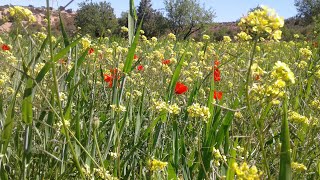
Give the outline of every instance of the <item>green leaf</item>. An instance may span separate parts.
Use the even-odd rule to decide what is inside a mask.
[[[27,81],[26,90],[25,88],[22,104],[22,118],[23,122],[29,125],[32,124],[33,117],[32,102],[33,100],[32,96],[33,86],[33,80],[30,78],[28,78]]]
[[[229,180],[233,180],[235,175],[234,169],[232,167],[233,163],[235,163],[236,155],[237,153],[235,148],[236,148],[238,144],[238,140],[237,138],[233,145],[233,148],[231,148],[230,153],[230,157],[228,161],[228,166],[227,175],[226,179]]]
[[[70,71],[67,76],[66,81],[68,82],[72,81],[71,80],[74,76],[75,70],[81,66],[85,60],[85,58],[88,53],[89,48],[87,48],[82,54],[75,64]]]
[[[292,178],[291,162],[290,151],[290,139],[289,132],[288,113],[288,99],[286,95],[285,96],[283,106],[283,114],[281,130],[281,134],[280,138],[281,142],[280,164],[279,180],[291,180]]]
[[[177,65],[173,74],[169,85],[167,91],[168,94],[167,99],[168,101],[171,100],[172,96],[175,86],[178,81],[182,67],[183,64],[185,59],[185,54],[184,52],[180,59],[179,63]]]
[[[61,12],[59,12],[59,16],[61,31],[62,33],[65,46],[66,47],[70,44],[67,34],[65,30],[64,24],[61,16]]]
[[[70,44],[61,50],[60,50],[58,54],[54,55],[53,60],[53,62],[56,62],[67,54],[70,50],[72,48],[76,46],[82,38],[83,37],[80,37],[78,38]]]
[[[168,163],[168,180],[178,180],[177,176],[175,172],[175,170],[171,164],[172,163]]]
[[[128,22],[128,28],[129,32],[128,30],[129,40],[129,44],[131,44],[134,42],[132,41],[133,39],[135,27],[135,24],[137,20],[137,15],[136,10],[134,4],[134,0],[129,0],[129,5]],[[140,31],[139,29],[138,31]]]
[[[127,57],[125,63],[123,70],[124,73],[126,73],[130,72],[132,64],[133,64],[133,60],[135,52],[138,42],[140,34],[141,27],[142,25],[142,20],[140,23],[137,31],[133,41],[129,49]]]

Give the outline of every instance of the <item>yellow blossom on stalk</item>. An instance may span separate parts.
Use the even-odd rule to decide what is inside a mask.
[[[298,113],[294,111],[289,111],[288,114],[288,120],[298,123],[309,124],[309,122],[308,118],[302,115],[301,115]]]
[[[210,39],[210,36],[205,34],[203,36],[203,40],[207,41],[208,40]]]
[[[200,106],[200,104],[198,103],[193,103],[192,105],[187,108],[188,113],[190,117],[198,117],[202,118],[206,123],[206,121],[210,116],[209,108],[205,106]]]
[[[168,34],[168,39],[175,41],[176,41],[176,37],[175,34],[171,33]]]
[[[306,61],[301,61],[297,64],[298,68],[302,69],[302,70],[306,68],[308,64]]]
[[[315,76],[320,79],[320,68],[317,72],[316,70]]]
[[[304,59],[308,59],[307,60],[311,58],[312,56],[312,51],[307,48],[300,48],[299,51],[300,56]]]
[[[90,42],[89,37],[85,37],[81,39],[81,42],[83,49],[86,49],[90,47],[91,45],[91,40]]]
[[[260,38],[260,37],[264,38],[268,38],[278,40],[280,40],[282,32],[279,28],[282,28],[284,24],[284,20],[277,15],[273,9],[269,9],[269,8],[265,6],[260,6],[262,7],[248,14],[248,15],[242,18],[241,19],[238,25],[242,31],[243,31],[247,34],[248,34],[252,37]]]
[[[295,78],[293,73],[288,66],[288,65],[280,61],[277,61],[274,67],[273,68],[271,75],[273,78],[277,79],[281,79],[287,82],[291,82],[293,85],[295,82]]]
[[[36,21],[36,20],[33,14],[29,9],[19,6],[12,6],[14,7],[9,7],[9,12],[10,16],[14,18],[15,21],[19,22],[24,21],[28,21],[26,22],[32,23]]]
[[[223,41],[227,43],[228,43],[232,41],[230,37],[228,36],[223,36]]]
[[[263,173],[261,171],[259,172],[256,166],[252,165],[254,166],[249,167],[247,163],[245,162],[243,162],[239,167],[238,163],[234,162],[232,166],[232,167],[235,171],[235,172],[237,179],[242,180],[260,180],[261,177]]]
[[[126,107],[121,105],[116,106],[118,105],[110,105],[110,107],[111,107],[113,111],[118,112],[125,112],[126,111]]]
[[[164,169],[168,164],[167,162],[163,162],[155,159],[150,159],[148,162],[148,166],[151,172],[152,171],[159,171]]]
[[[251,36],[246,33],[242,31],[241,32],[237,34],[237,36],[240,40],[245,41],[250,40],[253,38]]]
[[[220,151],[214,147],[213,146],[212,154],[213,152],[214,161],[214,165],[216,166],[220,166],[220,162],[223,161],[221,162],[226,162],[227,160],[225,155],[221,155]]]
[[[253,77],[261,76],[265,74],[267,72],[265,71],[261,68],[259,66],[257,63],[253,63],[255,64],[252,64],[251,69]]]
[[[129,31],[127,27],[123,26],[121,28],[121,32],[123,33],[127,33]]]
[[[301,172],[302,171],[306,171],[307,169],[308,168],[304,165],[296,162],[292,162],[291,165],[292,169],[295,171]]]

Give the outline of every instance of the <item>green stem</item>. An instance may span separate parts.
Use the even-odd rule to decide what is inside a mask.
[[[58,84],[58,82],[56,74],[56,68],[54,64],[52,64],[52,72],[54,83],[54,93],[56,94],[57,98],[57,102],[61,118],[64,130],[65,130],[65,135],[73,157],[74,161],[79,172],[83,180],[84,179],[85,179],[84,173],[83,173],[79,162],[72,144],[70,139],[69,132],[66,125],[63,112],[61,103],[59,95]],[[49,0],[46,0],[47,7],[47,11],[48,29],[48,33],[50,49],[50,59],[51,63],[54,63],[53,58],[53,46],[52,41],[51,26],[50,13]]]
[[[251,117],[249,118],[253,118],[255,127],[258,131],[258,135],[259,145],[261,147],[262,153],[263,158],[264,168],[267,174],[268,178],[271,178],[271,176],[268,164],[266,153],[264,146],[264,142],[263,131],[262,126],[263,128],[263,124],[262,123],[260,127],[257,120],[258,119],[256,119],[251,107],[249,95],[249,89],[251,73],[251,69],[253,62],[254,56],[256,52],[256,48],[258,40],[259,39],[256,39],[255,38],[254,43],[252,50],[252,55],[251,53],[249,64],[248,71],[246,79],[246,103]]]

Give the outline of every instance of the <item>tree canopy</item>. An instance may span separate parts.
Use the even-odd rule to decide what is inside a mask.
[[[295,0],[295,6],[297,7],[298,15],[299,16],[303,18],[308,23],[312,22],[313,21],[313,17],[318,16],[320,13],[320,0]]]
[[[203,6],[201,6],[198,0],[164,0],[165,8],[166,9],[170,28],[178,37],[185,39],[189,37],[192,34],[204,28],[204,26],[212,23],[215,16],[215,14],[213,10],[209,9],[207,9]]]
[[[89,34],[96,37],[105,35],[105,33],[109,30],[112,32],[117,28],[118,24],[116,17],[114,13],[114,9],[111,6],[111,4],[104,1],[105,2],[95,3],[91,2],[89,3],[83,2],[79,4],[79,9],[75,18],[75,22],[76,26],[81,28],[81,32],[85,34]]]

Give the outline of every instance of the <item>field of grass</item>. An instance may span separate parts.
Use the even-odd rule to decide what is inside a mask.
[[[320,173],[320,83],[320,56],[319,37],[315,31],[314,39],[306,41],[301,37],[296,36],[296,41],[287,42],[265,38],[252,37],[242,34],[232,40],[226,36],[222,42],[212,42],[208,36],[204,35],[202,41],[197,42],[191,39],[187,41],[177,41],[174,34],[169,34],[159,39],[155,38],[147,39],[138,27],[134,37],[118,37],[92,38],[87,36],[67,37],[62,23],[60,36],[52,37],[49,24],[46,31],[32,34],[22,27],[19,32],[0,34],[0,179],[320,179]],[[129,26],[129,34],[134,31]]]

